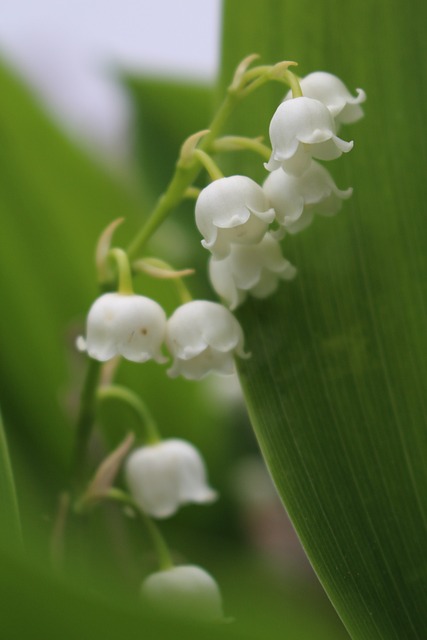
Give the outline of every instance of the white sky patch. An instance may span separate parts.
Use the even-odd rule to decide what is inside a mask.
[[[220,0],[184,0],[180,3],[169,0],[94,0],[15,0],[11,2],[0,0],[0,48],[4,57],[14,66],[45,102],[48,108],[71,132],[103,152],[123,153],[130,116],[130,108],[125,95],[115,80],[116,69],[143,74],[197,78],[206,82],[214,80],[219,56]]]

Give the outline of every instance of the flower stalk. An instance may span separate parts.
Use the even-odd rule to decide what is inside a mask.
[[[77,421],[74,448],[72,456],[70,476],[72,486],[80,484],[84,470],[84,465],[87,447],[95,419],[96,409],[96,391],[98,387],[100,379],[102,363],[91,358],[88,361],[86,375],[81,394],[80,409]]]
[[[117,400],[125,404],[130,407],[136,416],[145,434],[145,443],[155,443],[161,440],[161,437],[154,419],[147,408],[145,404],[139,396],[127,387],[115,384],[105,386],[101,386],[97,391],[97,400],[102,403],[111,400]]]
[[[148,533],[157,556],[159,569],[164,570],[171,569],[174,565],[169,548],[157,525],[147,514],[145,514],[131,496],[124,491],[116,488],[111,488],[105,496],[106,499],[116,502],[125,506],[131,507],[138,515],[143,523]]]

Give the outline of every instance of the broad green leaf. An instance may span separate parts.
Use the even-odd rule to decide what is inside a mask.
[[[162,191],[173,172],[179,149],[186,137],[208,126],[212,114],[213,104],[213,89],[208,85],[151,78],[126,75],[123,79],[132,99],[135,118],[135,141],[134,146],[140,169],[141,180],[144,185],[149,185],[153,196],[157,197]]]
[[[22,540],[22,535],[19,511],[14,478],[2,417],[0,413],[0,518],[1,526],[0,535],[1,543],[9,545],[13,547],[19,547]]]
[[[252,358],[239,366],[253,424],[269,468],[316,572],[353,639],[423,639],[427,628],[427,443],[426,415],[427,289],[425,144],[427,88],[424,27],[427,17],[426,5],[415,0],[407,3],[363,0],[352,2],[296,0],[240,3],[225,2],[224,63],[223,77],[228,79],[238,59],[255,50],[263,54],[263,63],[292,58],[299,62],[301,75],[321,68],[339,75],[351,89],[361,85],[368,93],[365,121],[342,130],[344,139],[355,139],[355,148],[350,155],[327,165],[341,187],[354,186],[354,195],[335,219],[317,219],[309,229],[284,241],[284,253],[299,267],[296,281],[282,285],[277,295],[265,302],[246,304],[240,314]],[[276,107],[275,93],[266,91],[253,99],[244,116],[253,128],[264,129]],[[232,167],[235,172],[242,171],[237,157]]]
[[[34,99],[5,67],[0,67],[0,83],[2,98],[0,102],[0,207],[2,223],[2,250],[0,254],[0,286],[3,309],[0,320],[1,362],[1,397],[14,440],[31,454],[29,462],[40,467],[40,474],[51,474],[54,467],[63,464],[68,454],[71,432],[65,418],[66,388],[69,381],[74,348],[75,322],[80,320],[96,293],[93,262],[94,245],[101,229],[116,216],[126,215],[135,220],[139,212],[137,201],[102,168],[88,158],[50,122]]]

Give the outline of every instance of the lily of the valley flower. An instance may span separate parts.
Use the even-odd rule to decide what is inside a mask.
[[[212,371],[224,374],[232,374],[234,370],[234,355],[246,357],[243,347],[244,339],[242,328],[231,312],[221,304],[202,300],[194,300],[179,307],[168,320],[166,334],[166,344],[174,359],[173,366],[167,372],[172,378],[181,375],[188,379],[200,379]]]
[[[270,172],[281,167],[288,173],[295,176],[301,175],[309,166],[312,158],[324,160],[332,160],[351,150],[354,142],[347,142],[336,136],[336,128],[333,117],[327,107],[320,100],[304,97],[297,97],[281,103],[274,114],[270,124],[270,137],[273,150],[269,161],[265,166]]]
[[[203,569],[194,565],[184,565],[170,568],[152,574],[142,583],[141,594],[146,602],[158,611],[210,622],[223,620],[222,600],[219,588],[212,576]]]
[[[236,175],[216,180],[203,189],[198,198],[195,210],[196,224],[200,232],[205,237],[201,244],[209,250],[218,258],[226,257],[230,250],[230,245],[234,243],[243,244],[251,244],[259,242],[266,233],[268,226],[274,219],[274,212],[270,207],[261,187],[248,177]]]
[[[363,110],[360,106],[366,99],[366,93],[360,88],[356,89],[357,95],[353,97],[343,82],[336,75],[321,71],[311,73],[300,80],[300,85],[304,96],[310,98],[316,99],[325,104],[335,119],[336,124],[346,124],[355,122],[364,116]],[[284,100],[288,100],[292,98],[292,93],[290,90]]]
[[[276,219],[289,233],[293,234],[308,226],[316,213],[322,215],[327,216],[336,214],[342,206],[342,200],[347,199],[352,195],[352,189],[342,190],[338,189],[327,169],[315,161],[311,161],[307,170],[299,177],[292,176],[279,169],[270,173],[263,185],[264,190],[276,212]]]
[[[166,327],[166,315],[161,306],[150,298],[134,294],[106,293],[100,297],[93,303],[87,318],[86,339],[80,337],[77,342],[78,349],[88,352],[89,357],[103,362],[120,355],[129,360],[137,362],[144,362],[152,358],[161,364],[167,360],[161,353],[161,346],[164,340]]]
[[[196,448],[186,441],[179,439],[168,439],[136,449],[128,458],[125,465],[126,480],[134,500],[144,512],[156,518],[166,518],[174,514],[181,505],[192,503],[209,503],[217,499],[217,493],[208,486],[204,461]]]
[[[246,299],[248,293],[257,298],[265,298],[275,291],[280,280],[291,280],[296,274],[296,268],[282,256],[280,243],[268,232],[259,244],[253,245],[234,245],[228,257],[222,260],[217,260],[212,257],[209,264],[209,274],[214,289],[227,303],[233,310]]]

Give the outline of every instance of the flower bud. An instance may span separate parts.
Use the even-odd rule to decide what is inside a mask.
[[[191,565],[175,566],[152,574],[142,583],[141,594],[145,601],[159,611],[209,622],[219,621],[223,620],[222,600],[218,585],[209,573],[197,566]]]
[[[323,103],[315,99],[304,97],[297,97],[281,103],[274,114],[270,124],[270,137],[273,150],[269,162],[265,165],[267,170],[271,171],[281,167],[288,173],[295,176],[301,175],[308,169],[312,157],[323,160],[331,160],[337,158],[343,153],[349,152],[353,146],[353,142],[347,142],[336,136],[336,127],[331,113]]]
[[[334,118],[337,125],[342,123],[347,124],[352,123],[363,117],[363,110],[360,106],[366,99],[366,93],[360,88],[356,89],[357,95],[353,97],[343,82],[336,75],[321,71],[311,73],[300,80],[300,85],[304,96],[318,100],[326,106]],[[292,98],[292,93],[290,90],[284,100],[288,100]]]
[[[173,366],[168,370],[168,374],[172,377],[182,376],[188,379],[200,379],[212,371],[224,374],[232,374],[234,370],[234,356],[247,357],[243,350],[244,336],[239,323],[230,311],[221,304],[202,300],[195,300],[180,306],[168,320],[166,334],[166,344],[174,359]]]
[[[164,340],[166,325],[166,316],[164,311],[158,303],[146,297],[138,295],[126,295],[118,293],[106,293],[97,299],[93,304],[88,314],[86,340],[80,337],[77,342],[79,350],[86,351],[90,357],[103,362],[120,355],[129,360],[137,362],[144,362],[150,359],[163,363],[166,359],[161,352],[161,346]]]
[[[203,189],[198,198],[195,210],[196,224],[200,232],[204,237],[202,245],[209,250],[218,258],[222,258],[229,254],[231,243],[246,244],[258,243],[266,233],[268,226],[274,219],[274,212],[270,207],[261,187],[247,176],[231,176],[216,180]]]
[[[168,439],[136,449],[128,458],[125,465],[125,472],[126,480],[133,498],[142,511],[155,518],[166,518],[174,514],[181,505],[192,503],[209,503],[217,499],[217,493],[207,485],[207,476],[204,462],[198,450],[188,442],[178,439]]]
[[[315,213],[326,216],[337,214],[342,205],[342,200],[347,199],[352,195],[352,189],[342,190],[338,189],[327,169],[315,161],[311,161],[310,165],[303,175],[297,178],[286,173],[280,168],[270,173],[263,185],[264,190],[275,210],[278,223],[284,227],[291,234],[298,232],[310,224]]]
[[[282,256],[280,243],[268,232],[258,245],[234,245],[229,256],[221,261],[212,257],[209,264],[209,274],[212,285],[215,290],[227,303],[232,310],[244,301],[248,293],[257,298],[265,298],[275,291],[280,279],[291,280],[296,274],[296,268]]]

